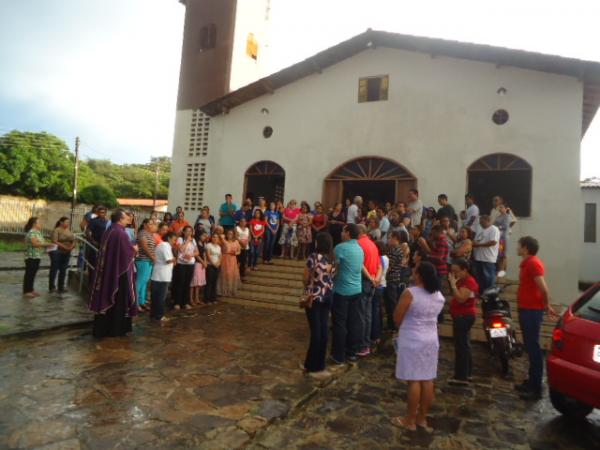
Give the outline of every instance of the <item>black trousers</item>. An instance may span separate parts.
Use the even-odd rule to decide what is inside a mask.
[[[351,296],[345,296],[335,293],[333,297],[332,312],[332,327],[333,331],[332,352],[332,356],[335,361],[340,363],[345,361],[347,357],[353,357],[359,348],[361,340],[361,330],[359,312],[358,314],[359,303],[362,294],[358,294]]]
[[[371,302],[372,312],[371,314],[372,318],[371,333],[370,337],[371,343],[377,341],[381,338],[381,334],[383,326],[382,313],[382,306],[384,294],[384,289],[376,288]]]
[[[209,264],[206,269],[206,285],[204,291],[204,298],[205,302],[216,302],[217,298],[217,280],[221,269]]]
[[[69,265],[71,253],[60,252],[58,249],[49,253],[51,263],[49,279],[49,290],[54,290],[56,287],[56,277],[58,273],[58,287],[61,291],[65,289],[65,283],[67,270]]]
[[[248,264],[249,256],[249,251],[245,249],[242,249],[239,255],[237,255],[237,259],[239,266],[240,277],[245,277],[247,264]]]
[[[318,372],[325,369],[325,362],[327,351],[329,327],[329,320],[331,305],[331,297],[327,297],[324,302],[313,303],[311,308],[305,310],[310,330],[310,341],[304,365],[307,372]]]
[[[23,282],[23,293],[26,294],[34,291],[34,284],[35,278],[39,268],[40,262],[40,258],[26,258],[25,261],[25,272]]]
[[[176,264],[173,273],[173,285],[172,287],[174,304],[183,307],[189,303],[190,297],[190,286],[194,271],[194,264]]]
[[[405,288],[405,283],[398,283],[388,282],[385,291],[384,296],[384,300],[386,315],[386,323],[387,329],[392,331],[396,330],[393,317],[394,317],[394,312],[400,296],[403,292]]]
[[[154,319],[160,320],[164,315],[165,311],[165,302],[168,290],[169,282],[151,281],[151,311],[150,316]]]
[[[462,315],[453,318],[453,334],[455,350],[455,363],[454,378],[461,380],[466,380],[472,376],[472,359],[470,339],[470,331],[475,321],[475,316],[471,315]]]

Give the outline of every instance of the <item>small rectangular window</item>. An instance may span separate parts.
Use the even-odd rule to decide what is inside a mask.
[[[597,242],[596,232],[597,226],[597,205],[594,203],[585,203],[584,229],[584,242],[589,243],[593,243]]]
[[[389,77],[387,74],[382,76],[366,77],[359,79],[359,84],[358,101],[362,102],[383,101],[388,99]]]
[[[252,59],[257,60],[258,48],[258,43],[253,33],[249,33],[247,39],[246,52],[247,56],[251,57]]]

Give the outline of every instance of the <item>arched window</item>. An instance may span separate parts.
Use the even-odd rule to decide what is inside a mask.
[[[259,197],[264,197],[268,202],[273,201],[283,200],[285,181],[285,170],[275,162],[263,160],[255,163],[248,168],[245,174],[244,193],[244,198],[251,197],[255,203]]]
[[[474,195],[482,214],[488,214],[492,207],[492,198],[497,195],[501,196],[512,210],[515,215],[522,217],[529,217],[531,213],[532,181],[532,169],[530,164],[524,160],[514,155],[502,153],[495,153],[483,157],[474,162],[468,169],[468,191]]]
[[[200,33],[200,50],[206,50],[210,49],[215,48],[216,44],[216,25],[211,23],[201,28]]]

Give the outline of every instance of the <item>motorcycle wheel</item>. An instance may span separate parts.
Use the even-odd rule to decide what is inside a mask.
[[[508,350],[506,340],[502,339],[496,339],[494,343],[494,350],[497,357],[500,363],[501,371],[503,376],[508,376],[510,371]]]

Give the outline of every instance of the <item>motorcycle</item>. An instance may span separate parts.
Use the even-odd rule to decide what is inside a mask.
[[[500,298],[505,289],[511,285],[506,284],[502,287],[495,286],[487,289],[480,296],[483,320],[483,326],[486,338],[491,354],[498,358],[501,367],[502,375],[507,376],[510,372],[509,359],[523,355],[523,346],[517,340],[516,330],[513,325],[511,310],[508,301]]]

